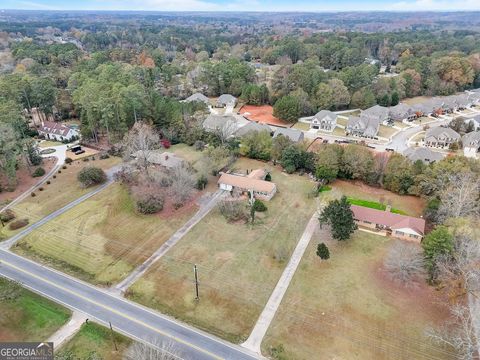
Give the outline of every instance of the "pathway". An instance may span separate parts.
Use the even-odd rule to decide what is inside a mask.
[[[205,204],[201,204],[199,210],[158,249],[143,263],[136,268],[133,272],[122,281],[112,288],[113,292],[124,292],[135,282],[155,263],[163,256],[176,244],[201,220],[214,208],[225,192],[221,190],[217,190]]]
[[[300,262],[316,228],[318,225],[318,214],[316,211],[309,221],[290,259],[268,301],[253,329],[249,337],[242,345],[244,347],[257,353],[261,354],[261,343],[277,311]]]
[[[50,337],[46,342],[54,342],[54,349],[57,350],[75,335],[80,329],[83,324],[87,318],[84,314],[78,311],[74,311],[71,318],[68,323],[63,326],[59,329],[52,335]]]

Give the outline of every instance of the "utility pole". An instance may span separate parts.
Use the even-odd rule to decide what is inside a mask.
[[[114,334],[111,322],[109,322],[110,329],[111,331],[111,335],[112,341],[114,345],[115,351],[118,351],[117,345],[116,343]]]
[[[194,268],[195,286],[195,295],[196,293],[195,300],[198,301],[199,301],[199,290],[198,273],[197,266],[195,263]]]

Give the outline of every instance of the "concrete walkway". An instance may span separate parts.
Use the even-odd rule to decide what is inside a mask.
[[[71,318],[68,323],[67,323],[59,329],[52,335],[50,337],[46,342],[53,342],[55,351],[56,351],[76,334],[80,329],[83,324],[87,318],[82,312],[74,311]]]
[[[284,296],[309,243],[315,230],[318,226],[318,214],[316,211],[309,221],[290,259],[269,299],[249,337],[242,345],[244,347],[259,354],[261,353],[261,343],[277,311]]]
[[[0,209],[0,213],[1,212],[15,205],[23,200],[36,190],[42,185],[53,175],[58,171],[65,162],[67,145],[60,145],[60,146],[45,148],[41,150],[50,149],[55,149],[56,151],[50,154],[42,155],[43,158],[52,157],[57,157],[57,162],[53,168],[36,184],[21,194],[7,205]]]
[[[208,201],[200,205],[200,209],[159,248],[143,263],[136,268],[129,276],[112,288],[112,292],[124,292],[135,282],[156,262],[163,256],[176,244],[201,220],[214,208],[225,192],[221,190],[216,191]]]

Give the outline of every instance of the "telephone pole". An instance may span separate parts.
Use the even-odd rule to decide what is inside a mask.
[[[194,271],[195,285],[195,300],[198,301],[199,301],[199,290],[198,273],[197,266],[195,263],[194,267]]]
[[[111,322],[109,322],[109,324],[111,332],[112,341],[114,345],[115,351],[118,351],[117,345],[116,343],[114,334]]]

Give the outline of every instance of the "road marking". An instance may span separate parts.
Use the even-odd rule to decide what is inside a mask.
[[[192,348],[205,354],[215,359],[220,360],[226,360],[202,348],[187,341],[167,333],[128,315],[127,315],[108,306],[101,303],[95,301],[89,298],[57,284],[51,281],[41,277],[33,273],[19,267],[9,262],[4,260],[0,260],[0,262],[16,270],[24,273],[32,277],[51,285],[86,301],[103,308],[124,318],[134,322],[158,333],[163,336],[167,337],[175,341]]]

